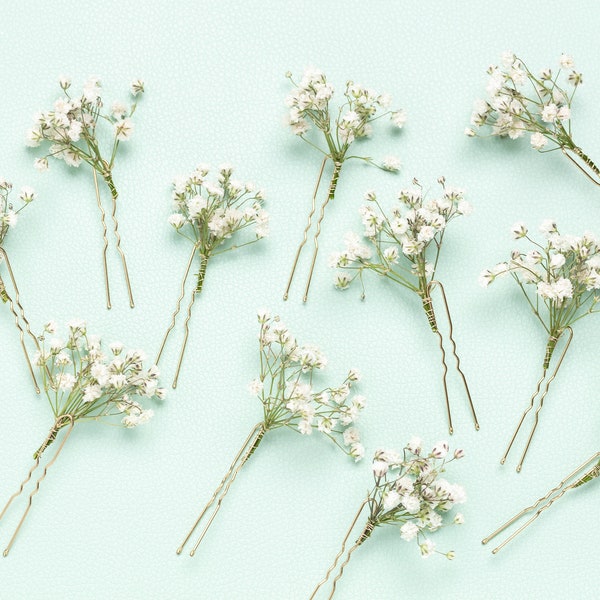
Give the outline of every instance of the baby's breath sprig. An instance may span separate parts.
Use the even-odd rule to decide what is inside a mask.
[[[528,520],[515,531],[511,535],[491,552],[496,554],[526,528],[534,522],[542,513],[553,505],[558,500],[571,490],[582,486],[600,477],[600,452],[597,452],[588,459],[571,473],[564,478],[557,486],[552,489],[544,496],[538,499],[535,503],[519,512],[481,542],[485,545],[492,539],[525,516],[532,512],[535,513]]]
[[[464,452],[458,449],[450,456],[447,442],[438,442],[428,455],[423,452],[421,439],[415,437],[410,440],[401,453],[391,450],[378,450],[374,456],[372,466],[374,485],[361,505],[343,541],[340,551],[325,576],[312,593],[309,600],[313,600],[321,587],[327,582],[345,551],[347,543],[361,514],[367,507],[368,515],[367,521],[355,542],[350,548],[334,579],[329,599],[333,597],[338,583],[353,554],[372,534],[375,528],[391,525],[399,528],[401,538],[408,542],[416,541],[423,559],[435,553],[440,554],[451,560],[455,557],[454,551],[442,552],[436,550],[435,543],[427,537],[427,533],[436,531],[445,526],[465,523],[462,514],[457,513],[445,524],[444,517],[453,507],[466,501],[466,495],[462,486],[450,483],[441,477],[448,464],[464,456]]]
[[[374,191],[370,191],[364,196],[368,203],[360,209],[364,230],[363,235],[369,244],[363,244],[360,237],[352,231],[345,236],[346,249],[331,255],[330,262],[331,267],[339,269],[335,277],[335,284],[338,289],[347,289],[357,278],[361,285],[363,299],[365,295],[363,276],[365,271],[370,271],[411,291],[419,296],[431,329],[438,337],[442,352],[443,380],[450,434],[453,428],[446,382],[447,369],[442,335],[439,329],[431,295],[432,290],[437,286],[440,290],[449,322],[449,335],[458,370],[463,381],[477,430],[479,426],[465,376],[460,368],[460,364],[452,334],[452,323],[443,286],[435,277],[447,225],[459,216],[469,214],[472,210],[463,189],[447,185],[442,176],[438,181],[442,187],[442,194],[437,198],[427,198],[420,183],[415,179],[411,188],[401,190],[398,195],[399,204],[393,205],[389,217],[380,204]]]
[[[541,224],[540,229],[546,239],[541,244],[530,237],[528,227],[521,222],[515,224],[512,229],[514,239],[526,239],[531,245],[530,251],[513,250],[510,260],[483,271],[479,279],[481,285],[485,287],[503,275],[510,274],[519,287],[533,313],[542,325],[548,337],[543,363],[543,372],[529,405],[523,414],[501,462],[504,463],[524,419],[533,408],[536,398],[540,393],[559,339],[566,333],[566,341],[562,354],[556,362],[555,370],[546,382],[535,417],[535,421],[517,470],[520,471],[538,422],[539,414],[551,383],[557,374],[573,336],[572,325],[586,316],[600,311],[600,243],[590,232],[581,236],[561,235],[554,220],[548,219]]]
[[[315,386],[316,373],[327,365],[327,359],[318,348],[312,345],[300,345],[278,316],[271,317],[267,311],[260,311],[258,315],[260,326],[259,342],[260,374],[249,386],[250,393],[258,397],[263,407],[263,417],[252,429],[221,482],[177,551],[179,555],[195,530],[212,505],[217,502],[205,527],[190,553],[193,556],[217,513],[225,496],[241,469],[255,451],[267,433],[276,429],[287,428],[307,437],[316,431],[326,436],[347,455],[358,461],[364,456],[364,448],[360,442],[360,434],[355,424],[365,404],[365,397],[358,395],[351,396],[351,388],[360,378],[358,371],[352,368],[339,386],[319,388]]]
[[[125,255],[121,247],[121,237],[118,230],[119,225],[116,216],[118,193],[113,177],[113,169],[120,144],[131,139],[134,129],[133,115],[137,107],[138,98],[144,91],[144,82],[140,79],[133,80],[130,87],[131,103],[127,104],[120,101],[114,101],[108,111],[104,107],[100,79],[93,77],[87,80],[81,93],[73,94],[71,90],[71,79],[62,76],[59,81],[63,95],[55,101],[52,110],[37,113],[34,117],[34,125],[27,133],[27,145],[37,147],[46,142],[50,144],[47,153],[35,160],[34,165],[41,172],[49,169],[49,158],[62,160],[71,167],[79,167],[83,161],[92,167],[97,203],[101,213],[104,243],[103,261],[107,308],[111,309],[111,299],[108,275],[107,256],[108,241],[105,214],[96,177],[101,176],[109,189],[112,201],[112,217],[117,250],[120,256],[125,276],[130,306],[135,307]],[[101,150],[100,140],[109,135],[111,140],[108,152]]]
[[[180,352],[176,373],[172,385],[176,388],[188,338],[192,307],[196,298],[203,289],[209,259],[224,253],[255,243],[269,234],[269,215],[263,208],[264,192],[251,183],[244,183],[233,178],[233,169],[229,164],[220,165],[215,181],[209,179],[209,166],[201,165],[187,177],[177,178],[173,185],[173,198],[175,211],[169,216],[168,221],[178,234],[190,241],[193,245],[181,285],[180,294],[155,362],[158,364],[168,338],[174,327],[185,293],[185,286],[195,257],[199,259],[199,268],[188,308],[184,326],[185,332],[184,339]],[[233,242],[243,230],[247,233],[251,232],[243,242]]]
[[[0,301],[8,305],[19,333],[21,346],[28,364],[28,368],[37,394],[41,392],[38,385],[25,343],[25,332],[33,340],[35,347],[39,349],[39,344],[36,336],[32,333],[29,321],[26,317],[21,303],[20,294],[9,258],[5,246],[5,240],[10,229],[14,228],[17,224],[19,213],[36,198],[36,193],[31,187],[27,186],[22,187],[18,197],[22,204],[18,209],[10,202],[9,195],[13,187],[11,183],[0,176],[0,262],[5,262],[7,272],[14,291],[14,299],[10,294],[0,273]]]
[[[289,123],[293,133],[309,144],[324,156],[312,200],[312,204],[302,242],[298,248],[283,299],[287,299],[301,252],[307,240],[307,236],[312,224],[312,218],[316,210],[316,199],[325,167],[329,159],[334,165],[326,197],[321,206],[314,237],[315,248],[313,254],[303,300],[307,301],[311,281],[319,246],[318,241],[327,204],[334,199],[342,167],[347,160],[356,159],[390,172],[397,172],[400,167],[400,160],[394,156],[388,156],[380,164],[369,157],[350,154],[350,149],[355,141],[371,136],[373,130],[372,123],[389,115],[394,127],[401,129],[406,121],[406,113],[402,110],[389,110],[392,100],[388,93],[380,93],[351,81],[347,81],[341,104],[337,108],[332,105],[334,89],[321,70],[309,68],[304,71],[301,81],[296,83],[290,72],[286,75],[294,87],[286,99],[286,104],[289,108]],[[312,126],[322,133],[317,139],[309,139],[308,133]]]
[[[571,128],[571,108],[575,93],[583,80],[582,74],[575,70],[573,58],[565,53],[560,56],[558,69],[554,72],[549,68],[545,68],[538,74],[533,73],[521,59],[509,51],[502,54],[502,66],[492,65],[487,70],[489,78],[486,90],[489,98],[475,101],[470,127],[465,129],[465,134],[470,137],[480,136],[479,129],[489,125],[491,135],[519,139],[529,132],[531,147],[540,152],[562,151],[593,182],[600,186],[600,170],[573,140]]]
[[[41,483],[50,467],[57,459],[76,424],[85,421],[107,421],[114,423],[114,417],[121,417],[121,425],[129,429],[145,423],[153,416],[153,410],[143,407],[140,401],[144,398],[161,399],[166,395],[164,389],[158,387],[158,370],[155,365],[146,370],[143,365],[145,354],[141,351],[125,351],[121,342],[110,344],[110,354],[105,354],[100,337],[88,334],[85,322],[75,319],[68,323],[66,339],[54,337],[57,333],[57,325],[53,322],[47,323],[40,338],[41,345],[34,362],[39,368],[44,390],[54,416],[54,422],[47,437],[34,454],[35,463],[16,493],[11,496],[0,514],[1,520],[14,500],[19,496],[37,468],[47,448],[56,441],[61,430],[67,430],[53,457],[49,460],[29,497],[28,505],[4,552],[7,556],[30,509],[33,496],[37,494]]]

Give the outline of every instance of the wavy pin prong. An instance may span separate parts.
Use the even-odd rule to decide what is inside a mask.
[[[591,181],[596,185],[600,186],[600,169],[595,164],[579,147],[569,148],[562,146],[561,149],[564,155]],[[578,161],[581,160],[585,166],[584,166]],[[573,154],[577,157],[576,159]]]
[[[555,487],[549,491],[546,495],[538,499],[535,503],[519,512],[496,530],[490,535],[482,540],[482,544],[486,544],[513,524],[532,511],[536,511],[534,515],[530,518],[503,542],[491,551],[495,555],[526,528],[534,522],[543,512],[549,508],[567,492],[588,482],[592,479],[600,476],[600,452],[597,452],[589,458],[566,477]],[[594,466],[580,475],[592,462],[597,462]],[[572,484],[568,482],[577,476],[577,478]]]
[[[448,337],[452,345],[452,353],[456,361],[456,368],[462,380],[465,390],[474,422],[475,428],[478,431],[480,427],[466,378],[464,373],[461,368],[456,343],[453,337],[453,324],[444,287],[440,281],[436,280],[431,280],[426,287],[426,294],[423,298],[423,305],[425,309],[431,329],[439,337],[439,345],[441,352],[441,359],[443,368],[442,379],[445,397],[449,427],[449,433],[453,435],[453,428],[447,383],[447,375],[448,369],[445,358],[446,354],[443,343],[444,341],[443,336],[438,327],[431,296],[431,292],[437,287],[440,291],[448,323]]]
[[[103,250],[103,267],[105,287],[106,301],[107,309],[111,309],[112,306],[111,301],[107,257],[108,243],[106,217],[105,211],[102,204],[99,188],[96,169],[92,169],[96,197],[98,206],[101,212],[101,221],[103,228],[103,239],[104,243]]]
[[[195,544],[190,552],[190,556],[193,557],[220,509],[221,505],[231,486],[241,469],[256,449],[266,432],[263,422],[256,424],[240,448],[224,477],[203,509],[176,552],[178,555],[181,554],[185,546],[204,517],[209,509],[216,501],[217,505],[209,517],[208,521]]]
[[[327,571],[324,577],[317,585],[310,596],[309,600],[313,600],[322,586],[326,584],[346,549],[347,544],[353,530],[364,508],[369,502],[370,498],[366,498],[359,508],[342,542],[341,547],[333,562]],[[329,598],[331,599],[335,591],[336,585],[343,573],[344,568],[349,562],[351,555],[373,530],[373,524],[369,521],[367,525],[355,543],[348,552],[344,563],[340,566],[340,570],[333,583],[333,588]]]
[[[26,478],[20,485],[19,490],[10,497],[0,514],[0,520],[1,520],[14,500],[22,493],[25,486],[31,479],[34,472],[39,466],[42,454],[55,439],[59,431],[64,427],[69,427],[54,455],[51,460],[47,463],[41,476],[37,479],[34,490],[29,494],[28,503],[26,508],[8,544],[3,552],[3,556],[7,557],[28,514],[32,505],[33,498],[39,491],[41,483],[45,478],[50,467],[55,463],[63,449],[65,444],[73,429],[75,421],[73,415],[67,414],[59,417],[55,422],[44,442],[40,448],[36,453],[35,461]]]
[[[530,399],[530,403],[524,411],[505,452],[500,462],[501,464],[505,464],[505,462],[517,436],[528,414],[534,407],[536,398],[541,394],[538,407],[535,413],[534,423],[524,450],[519,463],[516,468],[517,473],[521,471],[525,459],[533,437],[538,425],[540,413],[544,405],[544,401],[549,391],[550,385],[557,375],[558,372],[572,341],[573,335],[573,331],[571,327],[567,327],[558,337],[550,339],[556,344],[565,332],[568,334],[566,342],[552,375],[547,380],[547,366],[544,367],[542,376],[538,382],[536,389]],[[542,392],[542,385],[545,380],[545,385]],[[548,356],[546,363],[550,361]]]
[[[15,324],[19,332],[21,346],[25,356],[36,393],[40,394],[40,389],[36,379],[33,367],[31,363],[24,339],[25,332],[29,335],[34,342],[37,350],[41,350],[38,340],[31,330],[30,324],[25,315],[23,307],[20,300],[20,294],[8,256],[7,252],[0,245],[0,255],[6,264],[7,269],[15,294],[14,301],[10,295],[1,277],[0,278],[0,298],[3,298],[9,304],[9,308],[14,318]],[[20,323],[21,319],[25,325],[25,331]],[[20,312],[18,314],[15,308],[15,303]]]

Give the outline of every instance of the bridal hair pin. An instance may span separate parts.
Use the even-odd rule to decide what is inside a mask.
[[[308,295],[319,247],[318,239],[320,235],[326,207],[334,199],[342,167],[346,160],[357,159],[387,171],[396,172],[400,167],[400,160],[393,156],[386,157],[380,165],[368,157],[348,154],[353,142],[371,135],[373,122],[389,115],[393,124],[398,128],[403,128],[407,116],[403,110],[387,110],[392,101],[390,94],[381,94],[350,81],[346,83],[343,102],[338,108],[331,106],[330,102],[334,93],[334,89],[320,70],[311,68],[305,70],[299,83],[296,83],[289,72],[285,75],[295,87],[286,99],[286,104],[289,108],[289,123],[293,133],[321,153],[323,158],[313,195],[311,208],[301,242],[297,250],[283,298],[287,300],[301,252],[306,243],[316,209],[316,201],[327,162],[331,161],[333,168],[326,196],[321,205],[313,239],[314,248],[303,298],[304,303],[308,300]],[[306,135],[312,125],[321,132],[325,150],[317,140],[313,141]]]
[[[543,69],[539,75],[533,74],[522,60],[509,51],[502,54],[502,67],[490,66],[487,72],[490,77],[486,90],[489,95],[487,100],[476,100],[471,118],[471,126],[464,131],[468,137],[479,136],[478,129],[487,125],[491,128],[491,135],[517,139],[529,132],[531,148],[543,153],[559,150],[596,185],[600,185],[600,170],[575,142],[572,137],[571,126],[571,107],[576,90],[583,81],[582,74],[576,71],[572,57],[563,53],[559,60],[559,68],[554,74],[550,68]],[[561,79],[570,85],[570,89],[559,84]]]
[[[555,221],[545,220],[539,228],[546,240],[542,245],[532,239],[525,224],[520,222],[512,227],[514,239],[525,239],[534,246],[526,253],[514,249],[510,260],[482,272],[480,279],[481,286],[486,287],[500,276],[510,273],[518,285],[533,313],[543,326],[548,338],[542,366],[542,374],[526,408],[521,417],[501,461],[503,465],[527,416],[534,409],[535,401],[539,398],[532,428],[516,470],[520,472],[538,424],[541,411],[551,383],[556,377],[573,337],[572,325],[586,316],[600,311],[598,304],[600,300],[600,247],[597,239],[589,232],[580,237],[560,234]],[[554,363],[554,371],[549,370],[557,346],[560,339],[564,340],[563,350]]]
[[[479,425],[465,375],[462,371],[453,336],[453,326],[444,288],[441,282],[435,278],[438,261],[448,223],[458,217],[471,213],[472,207],[464,198],[464,190],[446,185],[444,177],[437,180],[442,187],[441,196],[428,199],[417,179],[412,180],[414,187],[401,190],[398,195],[398,202],[387,216],[373,191],[367,192],[365,198],[369,203],[360,209],[364,230],[363,234],[369,245],[363,244],[359,236],[351,232],[345,236],[345,251],[332,254],[329,262],[332,267],[339,269],[335,277],[335,284],[338,289],[347,289],[357,278],[361,283],[363,299],[365,295],[363,276],[364,271],[370,271],[414,292],[419,296],[431,330],[438,336],[443,370],[442,379],[446,404],[449,432],[453,434],[453,427],[446,378],[448,370],[443,336],[439,329],[431,292],[438,287],[448,322],[448,335],[457,370],[462,380],[476,427],[479,431]]]
[[[137,106],[137,99],[144,91],[144,82],[139,79],[133,81],[129,90],[134,102],[129,106],[119,101],[113,103],[109,110],[105,110],[101,96],[102,92],[100,80],[92,77],[84,84],[82,94],[75,97],[70,94],[71,82],[69,78],[61,77],[59,83],[64,95],[56,100],[51,110],[38,113],[34,116],[34,127],[27,132],[27,145],[35,147],[46,141],[50,143],[47,154],[35,160],[34,166],[41,171],[46,171],[49,167],[48,157],[62,160],[71,167],[79,167],[82,162],[86,162],[92,169],[96,198],[102,221],[104,246],[103,251],[103,264],[107,309],[112,307],[108,273],[107,252],[109,242],[107,236],[106,213],[102,203],[98,182],[98,175],[102,178],[110,191],[112,202],[111,214],[116,247],[122,263],[130,306],[134,308],[134,302],[126,259],[122,249],[118,221],[116,216],[118,192],[113,180],[113,169],[118,149],[121,143],[131,140],[134,128],[132,118]],[[108,135],[112,138],[109,155],[100,151],[100,140]]]
[[[219,255],[255,243],[269,234],[269,214],[262,208],[265,192],[256,189],[253,183],[243,183],[232,178],[233,168],[226,164],[220,166],[214,182],[209,179],[209,166],[201,165],[188,177],[177,178],[174,183],[173,199],[175,211],[168,220],[178,234],[190,241],[193,245],[181,284],[180,294],[168,328],[163,338],[155,363],[158,364],[169,336],[174,327],[185,293],[186,284],[194,259],[198,259],[199,265],[195,283],[192,289],[184,326],[185,333],[172,386],[176,388],[189,334],[189,324],[195,299],[202,291],[209,259]],[[233,237],[241,231],[253,228],[252,234],[240,243],[233,243]]]
[[[408,542],[416,541],[423,559],[435,553],[441,554],[451,560],[456,556],[452,551],[443,553],[436,550],[434,542],[427,538],[427,532],[433,532],[450,524],[463,524],[465,518],[458,512],[449,523],[444,523],[444,516],[456,505],[467,501],[464,489],[459,485],[451,484],[441,477],[446,465],[464,456],[463,450],[456,450],[449,460],[447,442],[439,442],[429,454],[423,454],[421,438],[412,438],[400,454],[392,450],[378,450],[375,454],[372,465],[374,486],[360,506],[343,540],[340,550],[322,581],[316,586],[309,600],[313,600],[332,575],[345,551],[350,537],[362,513],[367,508],[367,520],[354,544],[349,548],[333,582],[329,598],[333,597],[338,583],[353,554],[373,533],[376,528],[391,525],[399,528],[401,538]]]
[[[33,381],[36,393],[40,394],[40,389],[36,379],[34,371],[25,342],[25,332],[33,341],[35,346],[39,351],[39,342],[31,330],[30,324],[25,314],[20,298],[20,294],[9,258],[4,245],[6,237],[10,229],[16,226],[19,212],[35,199],[36,195],[33,189],[29,187],[23,187],[18,197],[23,203],[21,207],[15,210],[14,206],[9,202],[8,197],[12,189],[12,184],[0,177],[0,264],[4,262],[14,293],[14,298],[9,291],[0,272],[0,300],[8,305],[19,333],[21,346],[27,362],[30,375]]]
[[[600,476],[600,452],[597,452],[588,459],[560,482],[556,487],[552,489],[544,496],[538,499],[535,503],[519,512],[505,523],[489,536],[481,541],[484,545],[515,523],[533,511],[535,511],[532,516],[503,542],[491,551],[496,554],[526,528],[530,525],[547,509],[569,491],[582,486]]]
[[[221,507],[223,501],[238,474],[269,431],[285,427],[306,436],[317,430],[329,438],[346,454],[358,461],[363,457],[364,452],[359,433],[354,424],[365,405],[365,397],[357,395],[350,398],[351,387],[360,377],[356,370],[351,370],[341,385],[318,390],[313,387],[317,371],[326,367],[327,360],[317,347],[310,345],[299,345],[290,331],[277,316],[271,318],[267,311],[260,311],[258,316],[260,325],[259,347],[260,361],[260,376],[250,384],[249,389],[252,395],[257,396],[263,407],[263,419],[254,426],[239,450],[222,480],[196,520],[177,551],[179,555],[202,520],[208,515],[208,520],[191,551],[190,556],[194,555]],[[212,513],[207,514],[213,505]]]
[[[57,333],[56,324],[50,321],[45,327],[44,335],[40,337],[41,347],[35,362],[39,368],[44,390],[54,416],[54,422],[47,436],[34,455],[34,463],[17,490],[9,499],[0,513],[1,520],[32,478],[49,446],[56,442],[62,430],[66,431],[53,456],[48,461],[29,496],[26,507],[16,528],[3,553],[7,557],[31,508],[34,496],[39,492],[41,483],[47,475],[49,468],[56,462],[76,424],[82,421],[99,421],[113,417],[121,417],[121,424],[128,428],[146,423],[153,415],[153,410],[144,408],[135,398],[164,398],[164,390],[158,387],[158,369],[154,366],[147,370],[143,368],[144,353],[140,351],[124,351],[121,343],[110,344],[110,357],[104,354],[100,337],[88,335],[84,321],[74,320],[68,324],[68,337],[66,341],[53,337],[47,342],[45,337]]]

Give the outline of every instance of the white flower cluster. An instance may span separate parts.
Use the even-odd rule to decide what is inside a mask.
[[[357,139],[370,136],[372,132],[372,122],[388,114],[394,126],[402,129],[407,117],[403,110],[389,110],[392,100],[390,94],[380,93],[348,80],[344,93],[344,100],[339,109],[333,109],[330,105],[335,90],[322,71],[314,68],[307,68],[298,84],[294,82],[290,73],[286,74],[295,87],[286,99],[286,104],[289,108],[289,123],[294,134],[303,137],[313,125],[324,134],[327,149],[325,153],[336,161],[342,162],[350,145]],[[393,171],[399,170],[399,160],[394,157],[386,157],[383,168]]]
[[[147,370],[142,366],[146,355],[141,351],[125,351],[121,343],[110,344],[110,353],[105,354],[100,337],[88,334],[85,322],[75,319],[67,324],[67,339],[57,337],[57,325],[53,322],[47,323],[41,341],[41,350],[36,354],[35,363],[39,366],[46,394],[55,416],[71,415],[75,421],[86,419],[98,420],[105,417],[122,416],[121,423],[128,428],[146,423],[153,415],[153,410],[144,408],[135,398],[150,398],[163,399],[166,391],[158,386],[158,368],[154,366]]]
[[[277,316],[271,317],[267,311],[261,311],[258,316],[261,327],[260,334],[261,375],[248,386],[252,394],[257,395],[263,404],[265,417],[264,426],[266,431],[283,426],[298,430],[302,435],[310,435],[315,429],[328,437],[358,462],[364,455],[364,448],[360,441],[360,434],[355,424],[366,402],[363,396],[351,394],[352,385],[361,378],[357,370],[351,370],[341,385],[318,390],[313,387],[314,371],[324,369],[328,359],[313,345],[299,345],[293,335]]]
[[[178,232],[192,240],[207,258],[214,249],[242,229],[254,227],[255,241],[269,234],[269,215],[262,207],[264,195],[263,190],[256,190],[254,184],[241,182],[232,178],[233,170],[229,164],[220,166],[215,180],[209,180],[209,167],[201,164],[190,176],[177,178],[173,185],[173,198],[176,212],[170,215],[168,221]]]
[[[458,449],[450,456],[448,442],[438,442],[428,454],[423,453],[421,439],[414,437],[408,443],[401,454],[392,450],[378,450],[374,456],[372,467],[375,485],[369,496],[370,516],[369,522],[374,526],[389,524],[399,526],[402,539],[409,542],[416,540],[419,546],[421,555],[425,558],[436,552],[434,543],[425,537],[427,532],[433,532],[444,526],[444,517],[453,507],[466,501],[465,490],[459,485],[450,483],[441,477],[447,464],[464,456],[464,452]],[[462,524],[465,518],[458,512],[450,523]],[[454,552],[449,552],[444,555],[450,559],[454,558]]]
[[[8,198],[12,188],[12,184],[0,176],[0,246],[2,245],[9,229],[16,226],[18,218],[18,214],[22,209],[36,198],[36,192],[30,187],[26,186],[22,187],[19,194],[19,198],[23,204],[20,208],[16,210]]]
[[[119,142],[127,141],[133,136],[134,124],[131,118],[137,106],[137,97],[130,106],[120,101],[112,103],[110,110],[106,111],[101,97],[102,91],[100,80],[95,77],[88,79],[83,86],[82,93],[74,96],[70,94],[71,82],[69,78],[61,77],[59,82],[64,94],[55,101],[51,110],[39,112],[34,117],[34,125],[26,134],[26,144],[35,148],[46,140],[51,144],[46,155],[35,160],[34,165],[39,171],[46,171],[49,167],[48,157],[64,160],[67,165],[77,168],[84,160],[101,173],[111,166]],[[104,121],[112,126],[113,149],[111,163],[104,164],[99,149],[97,130]],[[131,83],[130,94],[135,97],[144,92],[143,81],[138,79]]]
[[[502,56],[502,66],[490,66],[488,70],[489,79],[486,89],[489,97],[485,100],[476,100],[471,118],[471,126],[465,130],[466,135],[472,137],[476,135],[478,128],[489,125],[493,135],[517,139],[529,132],[532,149],[543,150],[550,140],[559,147],[575,148],[570,133],[571,104],[577,87],[582,83],[582,74],[575,71],[572,57],[564,54],[559,59],[559,68],[554,74],[550,68],[543,69],[537,76],[531,72],[523,61],[510,52],[505,52]],[[559,85],[559,78],[566,73],[567,82],[572,86],[571,91]]]
[[[460,215],[468,215],[472,210],[471,205],[464,198],[464,190],[446,185],[445,180],[441,177],[442,193],[439,198],[426,199],[421,186],[416,182],[414,187],[401,190],[398,195],[399,204],[393,207],[389,216],[385,214],[373,191],[367,192],[365,199],[370,202],[360,209],[364,229],[363,234],[370,244],[364,245],[357,234],[348,233],[345,238],[346,249],[331,255],[330,266],[342,270],[335,275],[335,286],[344,290],[358,277],[362,278],[363,269],[368,269],[378,274],[389,278],[414,291],[424,294],[428,283],[433,277],[445,230],[448,223]],[[406,266],[401,265],[401,257],[405,260]],[[434,253],[427,254],[431,247]],[[350,276],[346,271],[355,272]]]

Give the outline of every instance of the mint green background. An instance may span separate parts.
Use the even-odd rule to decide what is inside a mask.
[[[543,218],[554,217],[565,232],[600,231],[599,192],[559,154],[537,155],[525,141],[469,140],[463,136],[473,100],[483,93],[486,67],[506,48],[518,52],[533,67],[554,66],[561,52],[572,53],[586,80],[574,105],[575,138],[589,155],[599,158],[597,109],[600,92],[597,2],[562,3],[396,2],[148,2],[137,8],[125,2],[4,2],[0,8],[2,91],[0,98],[0,172],[16,184],[35,186],[40,199],[26,211],[7,242],[29,317],[37,331],[47,319],[86,318],[91,330],[154,354],[169,319],[189,250],[168,227],[171,177],[189,172],[198,162],[233,162],[239,176],[267,187],[273,234],[261,244],[211,262],[204,291],[195,308],[189,348],[180,383],[148,426],[132,431],[89,425],[78,426],[58,463],[50,471],[10,558],[0,560],[1,598],[228,598],[306,599],[336,554],[344,532],[371,482],[369,460],[355,466],[316,434],[308,439],[284,431],[269,435],[236,483],[194,560],[174,552],[261,411],[245,387],[257,373],[255,309],[266,305],[280,314],[301,340],[319,344],[331,361],[322,381],[337,382],[352,365],[365,373],[360,389],[370,400],[362,422],[368,457],[378,446],[399,447],[415,433],[431,444],[447,437],[438,350],[415,297],[370,278],[364,303],[357,288],[341,294],[333,288],[326,260],[348,229],[360,230],[357,212],[365,189],[374,188],[388,201],[415,176],[432,188],[438,175],[466,188],[476,212],[450,228],[439,271],[451,304],[460,351],[483,429],[476,434],[457,377],[450,372],[456,434],[450,442],[468,454],[448,475],[467,487],[466,524],[434,535],[438,547],[457,551],[454,563],[439,557],[425,561],[392,530],[380,530],[354,557],[339,588],[340,599],[594,598],[599,582],[596,553],[599,530],[595,484],[571,494],[496,558],[479,540],[598,449],[597,341],[600,320],[592,318],[577,325],[573,347],[551,392],[523,473],[515,474],[516,454],[503,469],[497,462],[538,377],[545,343],[543,333],[508,280],[484,291],[475,282],[481,269],[507,257],[512,245],[508,228],[519,219],[535,227]],[[309,254],[305,255],[288,303],[280,298],[305,219],[320,158],[284,127],[285,71],[299,72],[311,63],[323,69],[339,91],[348,77],[392,94],[410,117],[400,136],[379,127],[363,152],[375,157],[399,153],[405,166],[397,177],[357,164],[348,165],[326,219],[310,302],[300,303]],[[101,232],[90,172],[57,165],[41,176],[32,169],[34,154],[22,145],[32,114],[55,100],[58,74],[71,74],[77,86],[92,73],[102,77],[107,99],[123,98],[130,80],[141,75],[148,85],[137,115],[135,136],[118,160],[114,178],[121,192],[120,221],[138,307],[130,311],[116,253],[109,254],[115,309],[106,312],[101,270]],[[8,497],[24,476],[52,421],[48,405],[33,394],[10,314],[0,313],[1,362],[0,496]],[[162,365],[165,385],[174,372],[179,336],[172,340]],[[6,543],[24,505],[23,499],[0,525],[1,544]]]

